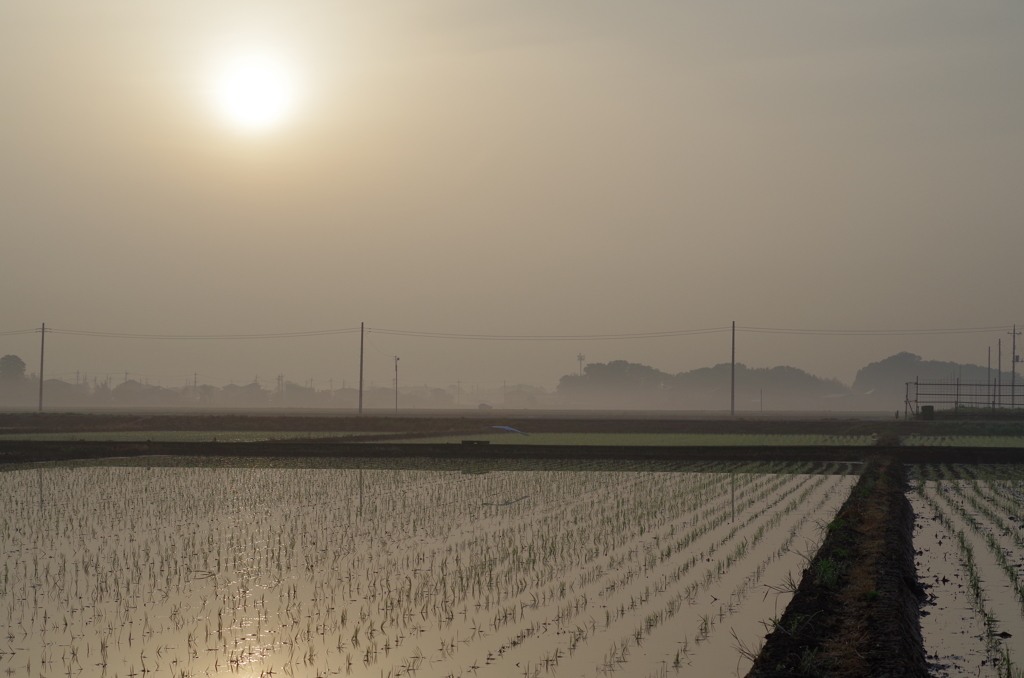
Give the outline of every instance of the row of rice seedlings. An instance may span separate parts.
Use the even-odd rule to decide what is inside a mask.
[[[968,447],[1024,447],[1024,437],[1018,436],[928,436],[917,434],[913,434],[902,438],[901,444],[905,446],[945,446]]]
[[[987,602],[980,574],[975,560],[973,547],[963,530],[958,527],[946,512],[938,500],[930,494],[925,482],[919,482],[917,488],[919,496],[934,512],[935,516],[950,534],[955,535],[958,551],[957,555],[967,577],[968,589],[977,614],[983,623],[985,631],[985,644],[989,659],[998,669],[1000,677],[1017,678],[1024,674],[1012,662],[1009,650],[997,630],[997,620]],[[963,518],[967,514],[950,499],[945,490],[944,482],[947,472],[945,468],[940,471],[933,487],[938,497],[942,498],[946,507],[955,510]]]
[[[642,567],[649,577],[656,576],[656,572],[652,572],[652,568],[656,565],[649,553],[652,546],[657,546],[662,540],[663,535],[655,535],[645,548],[648,553],[647,558],[640,558],[638,553],[629,553],[629,560],[636,563],[636,568],[626,577],[626,581],[620,581],[613,586],[605,587],[606,596],[609,589],[614,590],[626,585]],[[646,603],[652,597],[648,586],[647,590],[640,592],[630,600],[629,608],[634,610]],[[606,616],[605,627],[611,623],[610,612],[606,609]],[[674,533],[675,529],[673,525],[663,537],[667,538]],[[626,606],[622,605],[616,613],[616,617],[625,612]],[[662,587],[656,583],[654,596],[658,594]],[[618,563],[609,563],[612,568],[627,561],[623,560]],[[564,618],[572,615],[562,615],[562,622],[568,621]],[[611,609],[615,605],[609,604],[605,606]],[[578,639],[579,635],[574,633],[574,640]]]
[[[779,525],[783,517],[798,509],[809,495],[825,483],[827,477],[820,477],[797,497],[789,502],[758,527],[749,541],[744,537],[725,557],[715,561],[715,566],[707,569],[702,579],[686,591],[686,600],[693,601],[698,588],[708,590],[711,585],[721,580],[726,574],[761,542],[766,534],[765,530]],[[811,513],[815,512],[831,499],[834,491],[842,482],[838,479],[822,496],[816,505],[802,516],[790,529],[787,537],[753,569],[730,594],[729,598],[719,608],[719,620],[736,612],[746,597],[750,586],[758,582],[766,566],[788,552],[798,532]],[[672,618],[682,602],[682,596],[670,599],[663,609],[646,617],[643,627],[634,630],[634,636],[638,643],[655,629],[660,622]],[[697,644],[708,639],[715,627],[713,616],[701,615],[695,639]],[[745,527],[761,515],[762,511],[751,518]],[[736,530],[732,530],[723,543],[733,536]],[[791,492],[800,488],[791,488]]]
[[[381,432],[319,431],[298,432],[284,431],[239,431],[225,430],[223,431],[129,431],[83,432],[19,433],[0,433],[0,440],[41,441],[86,441],[147,442],[253,442],[298,439],[336,438],[369,435],[381,435]]]
[[[935,491],[970,529],[981,538],[1009,581],[1010,587],[1021,606],[1022,613],[1024,613],[1024,582],[1020,581],[1016,568],[1010,562],[1007,552],[1000,543],[995,534],[964,508],[962,501],[966,499],[977,511],[991,520],[1007,534],[1011,535],[1002,519],[976,498],[963,492],[963,488],[957,483],[939,483],[935,486]],[[1018,546],[1022,546],[1019,534],[1016,534]]]
[[[712,642],[715,631],[727,617],[741,613],[745,616],[756,615],[761,619],[772,614],[765,609],[766,593],[754,608],[761,609],[760,613],[747,611],[743,604],[751,587],[761,580],[771,564],[776,562],[784,566],[791,560],[790,551],[791,545],[803,526],[814,513],[830,502],[836,503],[836,491],[849,485],[843,478],[839,478],[826,489],[818,501],[809,511],[802,510],[798,521],[790,527],[786,539],[735,586],[732,593],[707,614],[698,614],[694,619],[697,624],[692,644],[689,637],[685,636],[670,664],[677,670],[686,665],[693,666],[694,658],[698,659],[697,668],[704,672],[720,673],[727,670],[720,657],[726,649],[719,643]],[[748,624],[748,632],[752,634],[744,639],[736,634],[735,628],[730,628],[730,635],[736,642],[731,648],[735,653],[737,674],[743,661],[750,661],[758,648],[756,628],[750,629]],[[775,578],[782,584],[787,577],[776,573]],[[703,653],[699,652],[700,648],[709,642],[713,644]],[[782,593],[782,586],[770,585],[770,589]],[[773,601],[777,612],[778,599]],[[736,550],[743,551],[742,543]],[[810,490],[805,490],[804,495],[809,494]],[[786,508],[792,508],[792,501]],[[709,659],[708,652],[713,653]]]
[[[998,501],[1001,507],[1007,507],[1007,512],[1011,520],[1018,520],[1019,506],[1024,500],[1024,466],[1013,464],[996,467],[980,466],[977,478],[983,480],[987,489],[991,492],[992,501]]]
[[[705,571],[703,577],[698,575],[685,589],[685,600],[693,605],[697,591],[707,591],[723,577],[733,565],[741,560],[752,548],[750,543],[745,540],[737,544],[733,551],[716,561],[714,566]],[[677,594],[669,599],[662,609],[646,614],[643,618],[643,623],[634,628],[631,634],[622,636],[616,645],[620,648],[628,648],[632,645],[641,643],[665,620],[672,618],[678,611],[683,597]],[[694,642],[695,647],[708,639],[715,629],[716,621],[735,613],[739,608],[740,601],[731,597],[719,606],[715,614],[709,613],[698,616],[699,623]],[[747,586],[751,581],[759,580],[767,564],[787,552],[797,531],[807,517],[805,512],[799,523],[791,530],[790,535],[775,552],[771,553],[744,580]],[[787,514],[796,508],[815,488],[807,488],[798,499],[790,502],[779,514]],[[814,509],[818,508],[828,500],[828,496],[841,481],[834,484]],[[769,524],[778,524],[778,517],[773,517]],[[742,595],[743,588],[741,584],[737,595]],[[690,642],[684,639],[684,644],[688,647]],[[684,661],[688,653],[684,652]]]
[[[730,522],[734,513],[722,503],[702,512],[696,520],[692,521],[691,529],[676,536],[674,529],[668,536],[664,549],[659,555],[659,559],[664,560],[674,552],[686,552],[695,541],[716,529]],[[748,499],[744,497],[746,491],[740,490],[740,514],[749,506],[761,501],[765,501],[764,511],[769,510],[785,497],[773,497],[773,502],[765,500],[781,490],[784,485],[791,481],[787,478],[778,478],[771,486],[762,489],[756,497]],[[605,595],[619,587],[627,584],[642,573],[646,574],[646,563],[641,563],[636,568],[628,569],[601,592]],[[718,543],[712,543],[706,552],[702,550],[699,554],[692,553],[689,560],[694,563],[709,560],[716,550],[737,534],[738,528],[732,528]],[[676,579],[684,573],[683,566],[677,566],[675,571]],[[655,544],[660,548],[662,543],[656,539]],[[786,495],[793,491],[794,487],[788,491]],[[806,482],[806,478],[798,482]]]
[[[978,471],[970,470],[973,474],[982,476],[986,480],[972,479],[969,484],[971,492],[966,492],[964,486],[957,482],[947,483],[952,495],[960,500],[960,505],[953,505],[973,531],[983,537],[988,548],[1006,577],[1020,607],[1022,617],[1024,617],[1024,581],[1018,574],[1019,562],[1010,562],[1013,555],[1009,549],[1003,546],[1000,540],[1009,538],[1020,554],[1024,552],[1024,540],[1017,526],[1007,523],[1021,513],[1022,505],[1018,495],[1001,492],[1010,477],[1017,475],[1019,484],[1020,468],[1006,467],[1001,469],[998,477],[992,468],[981,467]],[[985,525],[964,509],[964,500],[990,525]],[[988,490],[983,489],[982,481]]]
[[[425,482],[426,474],[360,474],[374,496],[360,507],[356,504],[356,472],[333,473],[330,483],[314,483],[300,496],[281,501],[296,488],[290,483],[263,482],[251,474],[228,470],[212,474],[213,484],[228,481],[231,492],[211,492],[211,479],[185,472],[186,482],[171,489],[174,501],[154,502],[166,488],[166,478],[146,484],[144,471],[122,472],[118,480],[146,490],[147,506],[139,505],[137,495],[86,479],[80,494],[61,492],[65,506],[57,511],[57,502],[36,503],[28,483],[12,496],[13,517],[0,533],[6,556],[37,541],[57,547],[62,530],[36,529],[35,522],[65,527],[63,539],[74,543],[53,565],[53,555],[33,560],[5,557],[5,567],[18,573],[6,580],[23,595],[43,588],[24,584],[42,576],[51,602],[71,615],[71,639],[105,623],[115,645],[152,647],[162,637],[181,631],[180,648],[187,656],[169,660],[197,666],[196,638],[203,640],[219,662],[236,666],[287,650],[286,666],[299,662],[295,648],[305,645],[304,664],[334,654],[350,666],[353,654],[368,666],[391,654],[399,666],[413,666],[426,658],[421,649],[397,658],[394,651],[415,633],[419,622],[429,622],[436,640],[459,614],[477,636],[482,626],[471,617],[468,605],[484,610],[515,596],[522,613],[526,594],[541,600],[537,607],[562,604],[564,620],[586,608],[586,590],[567,612],[572,583],[552,583],[582,562],[629,561],[629,539],[643,538],[666,523],[662,511],[642,506],[644,496],[664,496],[653,476],[577,474],[564,484],[559,477],[509,482],[447,474],[446,480]],[[676,490],[694,512],[714,496],[724,513],[726,482],[719,473]],[[516,586],[495,569],[514,550],[521,552]],[[498,489],[510,496],[539,496],[501,509],[484,506]],[[441,642],[432,656],[443,661],[453,658],[465,638]],[[571,519],[574,536],[566,541],[558,530]],[[505,551],[494,541],[494,526],[504,529]],[[199,601],[175,606],[173,599],[191,596]],[[317,502],[313,496],[340,496],[338,502]],[[47,620],[42,633],[64,631]],[[52,619],[46,604],[29,607]],[[448,544],[431,543],[444,531]],[[455,527],[477,523],[477,531]],[[537,634],[538,620],[527,627]],[[85,641],[90,655],[95,641]],[[90,605],[75,603],[90,596]],[[39,521],[22,520],[33,513]]]
[[[487,441],[493,444],[544,445],[641,446],[740,446],[747,447],[770,446],[864,446],[876,444],[876,438],[870,435],[782,434],[722,434],[666,433],[534,433],[524,436],[513,433],[479,433],[467,435],[439,437],[417,438],[402,441],[410,443],[443,444],[459,443],[464,440]]]

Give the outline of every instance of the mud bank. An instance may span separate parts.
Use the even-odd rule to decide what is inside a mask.
[[[359,436],[360,442],[328,438],[254,442],[172,442],[0,440],[0,464],[99,459],[114,457],[165,456],[226,457],[337,458],[505,459],[588,460],[671,461],[768,461],[859,462],[869,455],[885,454],[904,464],[920,463],[939,464],[996,464],[1024,462],[1024,451],[1020,448],[887,447],[820,445],[697,446],[557,445],[402,443],[388,435]]]
[[[872,457],[865,466],[862,476],[828,528],[823,545],[805,570],[794,597],[766,641],[747,678],[791,678],[816,676],[889,678],[929,676],[919,625],[919,605],[924,594],[916,579],[913,543],[914,514],[905,494],[906,482],[904,466],[892,457]]]
[[[309,441],[221,442],[17,441],[4,439],[0,444],[0,464],[99,459],[115,457],[165,456],[277,458],[356,458],[477,459],[606,460],[652,461],[724,461],[859,462],[874,448],[859,446],[619,446],[434,444],[426,443],[349,443],[318,440]]]
[[[315,414],[297,410],[289,414],[267,412],[162,414],[144,412],[120,413],[0,412],[0,428],[9,433],[144,431],[237,431],[348,432],[413,433],[479,431],[494,425],[506,425],[534,432],[589,433],[623,433],[768,434],[877,435],[1024,435],[1024,422],[954,422],[879,419],[873,416],[851,417],[806,413],[802,416],[781,414],[752,417],[715,417],[700,413],[578,411],[573,413],[539,411],[507,413],[461,412],[422,413],[416,416],[396,416],[377,413],[358,416],[352,411],[336,410],[329,414]]]

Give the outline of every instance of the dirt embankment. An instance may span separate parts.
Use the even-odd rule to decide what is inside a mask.
[[[805,571],[795,595],[753,665],[748,678],[807,678],[827,675],[837,678],[926,678],[928,671],[919,627],[919,605],[923,592],[916,579],[913,545],[913,512],[905,494],[905,468],[892,457],[875,457],[868,462],[857,485],[828,528],[826,539]]]
[[[1024,422],[957,422],[822,418],[818,419],[754,418],[681,418],[668,416],[621,413],[613,417],[598,417],[591,413],[582,413],[577,416],[528,415],[524,413],[462,416],[443,414],[416,417],[373,414],[358,417],[352,413],[306,415],[299,411],[293,414],[227,413],[211,414],[93,413],[0,413],[0,431],[7,433],[150,431],[248,431],[421,433],[484,430],[489,426],[506,425],[536,433],[647,433],[877,435],[881,438],[913,435],[1024,435]]]

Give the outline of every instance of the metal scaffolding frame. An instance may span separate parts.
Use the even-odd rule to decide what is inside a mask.
[[[1004,384],[995,381],[991,383],[977,382],[965,382],[958,379],[923,381],[917,380],[906,383],[905,415],[917,415],[922,406],[931,406],[940,409],[958,409],[962,407],[987,408],[992,410],[1024,407],[1024,383]]]

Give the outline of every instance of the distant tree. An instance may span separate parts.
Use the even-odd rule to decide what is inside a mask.
[[[642,391],[662,388],[672,376],[646,365],[620,360],[616,360],[608,363],[593,363],[587,364],[582,375],[566,375],[561,378],[558,388],[559,392],[579,392]]]
[[[25,379],[26,364],[19,356],[7,354],[0,359],[0,380],[8,382],[19,381]]]
[[[995,379],[1000,376],[994,368],[990,373],[988,366],[965,364],[948,361],[925,360],[920,356],[907,352],[902,352],[876,362],[871,363],[859,370],[854,381],[853,390],[858,393],[871,395],[876,398],[887,398],[892,403],[901,404],[906,394],[906,384],[918,381],[953,381],[960,378],[963,382],[986,383],[989,378]],[[1010,383],[1011,372],[1004,372],[1001,376],[1004,383]]]
[[[646,365],[620,360],[615,360],[608,363],[591,363],[586,365],[582,375],[567,374],[561,378],[557,387],[557,392],[575,406],[581,405],[607,407],[666,407],[666,399],[673,376]]]
[[[632,408],[680,408],[713,409],[729,406],[732,368],[729,362],[673,375],[646,365],[617,360],[606,364],[598,363],[588,364],[581,375],[565,375],[559,382],[558,393],[567,397],[571,403],[598,406]],[[823,379],[794,367],[752,368],[736,363],[736,403],[743,403],[744,410],[750,408],[752,402],[760,402],[762,393],[769,394],[775,407],[803,409],[822,405],[822,398],[846,396],[850,389],[836,379]]]

